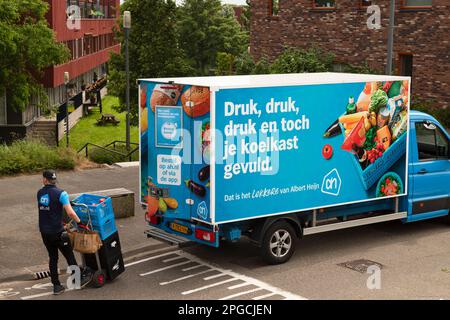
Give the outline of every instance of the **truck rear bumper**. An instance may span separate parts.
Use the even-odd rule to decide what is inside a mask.
[[[144,232],[147,236],[149,238],[153,238],[170,244],[171,245],[175,245],[181,247],[185,247],[189,246],[193,244],[193,242],[183,237],[176,235],[168,233],[158,228],[153,227],[149,227],[149,229]]]
[[[204,244],[215,247],[219,247],[219,232],[212,227],[200,225],[196,224],[196,223],[184,220],[170,218],[162,216],[158,216],[153,222],[148,222],[150,229],[145,232],[147,236],[176,245],[183,246],[189,245],[189,242],[194,242]]]

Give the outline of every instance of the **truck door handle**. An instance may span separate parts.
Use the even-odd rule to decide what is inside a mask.
[[[428,171],[425,169],[420,169],[422,170],[418,171],[418,174],[426,174]]]

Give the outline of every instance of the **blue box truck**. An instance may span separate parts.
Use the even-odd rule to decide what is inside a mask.
[[[449,135],[445,128],[430,115],[410,110],[410,77],[330,73],[309,74],[293,74],[147,79],[139,79],[140,131],[140,198],[146,212],[145,218],[150,227],[147,235],[175,243],[182,239],[217,247],[222,240],[235,241],[246,235],[258,246],[262,256],[270,264],[287,262],[294,252],[298,238],[318,233],[393,220],[400,220],[405,223],[449,215],[450,178]]]

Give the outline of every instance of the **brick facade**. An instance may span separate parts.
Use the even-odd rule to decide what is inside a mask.
[[[336,9],[319,10],[313,8],[313,0],[279,0],[279,13],[274,16],[269,14],[271,0],[251,0],[252,12],[251,19],[251,53],[257,59],[266,56],[272,61],[286,47],[296,47],[305,48],[316,46],[335,54],[337,63],[363,64],[366,60],[371,68],[384,72],[387,54],[387,39],[389,19],[389,0],[375,0],[371,2],[381,7],[381,29],[375,30],[368,29],[367,22],[369,15],[358,0],[336,0]],[[433,0],[433,8],[413,9],[401,8],[401,0],[397,0],[394,43],[394,73],[400,74],[400,54],[413,54],[413,95],[423,99],[432,99],[438,105],[447,109],[450,105],[450,0]]]

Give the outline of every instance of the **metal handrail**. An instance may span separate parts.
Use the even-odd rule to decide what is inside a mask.
[[[116,140],[104,146],[105,147],[110,147],[108,146],[113,145],[114,150],[116,146],[116,143],[120,143],[125,144],[128,142],[120,140]],[[130,144],[138,146],[140,145],[138,143],[130,142]]]
[[[124,158],[128,158],[130,162],[131,161],[131,157],[135,152],[139,150],[139,144],[137,143],[131,143],[130,141],[130,144],[137,145],[137,147],[132,150],[128,153],[123,153],[115,150],[108,149],[107,147],[111,145],[114,145],[114,149],[115,149],[115,144],[119,142],[120,143],[126,143],[120,140],[116,140],[104,146],[100,146],[96,144],[88,142],[81,148],[76,152],[79,153],[85,150],[85,155],[87,159],[89,156],[89,146],[92,146],[97,148],[111,153],[116,154]]]

